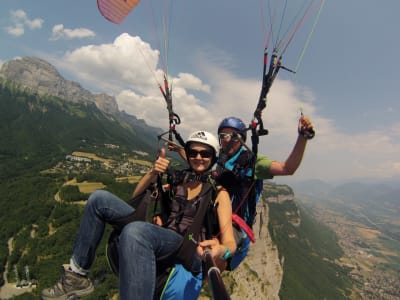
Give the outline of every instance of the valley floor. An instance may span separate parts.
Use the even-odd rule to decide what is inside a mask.
[[[339,263],[352,268],[351,274],[354,284],[354,289],[353,298],[367,300],[373,299],[388,300],[400,300],[400,277],[398,271],[400,268],[400,253],[387,248],[382,241],[382,237],[389,238],[382,232],[365,224],[350,220],[343,215],[332,210],[321,206],[313,207],[313,213],[315,217],[335,231],[339,239],[339,243],[344,252],[344,254]]]

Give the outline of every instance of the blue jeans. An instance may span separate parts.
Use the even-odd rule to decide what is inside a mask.
[[[178,249],[182,240],[182,236],[172,230],[157,226],[149,223],[137,221],[126,225],[123,229],[120,236],[119,259],[119,296],[121,300],[140,299],[153,299],[156,280],[156,259],[162,257],[171,253]],[[91,194],[86,205],[74,247],[72,259],[75,265],[82,271],[87,272],[93,263],[97,247],[100,242],[104,232],[105,224],[126,216],[134,212],[133,208],[125,202],[109,192],[101,190],[97,190]],[[201,261],[200,257],[196,256],[191,271],[196,272],[201,272]]]
[[[106,223],[112,222],[114,220],[125,217],[134,212],[134,209],[128,204],[108,191],[101,190],[97,190],[92,193],[88,199],[83,215],[78,233],[76,237],[73,252],[72,260],[75,266],[83,273],[87,273],[95,258],[95,252],[103,236]]]
[[[120,236],[119,243],[119,295],[121,300],[126,299],[153,299],[156,280],[156,258],[167,255],[177,250],[182,240],[182,236],[173,231],[149,223],[137,221],[129,224],[125,226]]]

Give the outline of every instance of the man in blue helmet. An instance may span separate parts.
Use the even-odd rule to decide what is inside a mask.
[[[227,264],[227,270],[234,270],[247,255],[249,249],[250,241],[255,241],[251,229],[254,222],[256,211],[256,206],[261,193],[264,179],[271,179],[275,176],[293,175],[300,165],[305,149],[308,140],[314,136],[314,130],[311,121],[306,116],[302,115],[299,120],[298,127],[298,136],[293,149],[288,157],[284,162],[274,161],[263,155],[259,154],[255,156],[251,150],[245,144],[248,129],[244,123],[238,117],[230,117],[223,119],[218,128],[218,134],[221,147],[220,152],[217,170],[218,178],[219,183],[227,189],[231,196],[234,226],[236,230],[236,240],[238,247],[236,253]]]
[[[218,127],[218,132],[219,142],[221,147],[217,164],[216,179],[218,183],[228,190],[231,198],[235,238],[237,246],[236,253],[229,260],[222,262],[217,262],[220,268],[231,270],[235,269],[247,255],[251,241],[255,242],[252,230],[256,213],[256,206],[263,188],[263,180],[267,179],[271,179],[275,176],[280,176],[293,175],[300,165],[302,160],[306,145],[308,140],[314,136],[314,131],[313,126],[309,118],[302,114],[298,123],[298,136],[295,144],[291,152],[286,160],[282,162],[272,160],[261,154],[256,155],[245,145],[248,129],[242,120],[236,117],[229,117],[222,120]],[[186,160],[184,151],[175,145],[169,143],[169,149],[177,152]]]

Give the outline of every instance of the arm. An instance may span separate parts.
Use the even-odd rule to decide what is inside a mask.
[[[298,126],[298,130],[299,134],[296,141],[295,145],[292,151],[288,157],[285,162],[281,162],[273,161],[270,167],[270,175],[275,176],[293,175],[296,171],[300,165],[304,154],[307,142],[307,138],[302,133],[306,132],[310,130],[313,130],[313,126],[311,122],[308,117],[302,115],[299,120]]]
[[[299,135],[297,139],[296,143],[292,151],[288,157],[285,162],[272,161],[270,168],[270,175],[275,176],[293,175],[300,165],[302,160],[306,145],[307,141],[303,136]]]
[[[181,146],[171,141],[167,140],[164,140],[167,142],[165,143],[167,146],[169,151],[173,151],[178,153],[184,161],[187,161],[186,153],[184,148]]]
[[[133,193],[133,197],[139,195],[145,191],[148,186],[156,180],[157,176],[158,175],[164,173],[167,169],[169,165],[169,161],[170,160],[166,159],[166,154],[165,149],[161,149],[159,157],[158,157],[150,171],[144,175],[138,183]]]
[[[216,200],[218,204],[217,211],[218,217],[218,221],[220,226],[221,234],[219,239],[215,238],[211,240],[207,240],[200,242],[198,249],[198,254],[202,256],[205,248],[210,247],[212,256],[216,258],[220,258],[224,256],[228,249],[232,256],[236,250],[236,243],[234,237],[232,223],[232,208],[228,192],[221,187],[219,190]]]

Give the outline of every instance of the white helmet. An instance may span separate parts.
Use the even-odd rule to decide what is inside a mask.
[[[219,142],[217,138],[212,134],[206,131],[196,131],[192,133],[191,133],[188,138],[185,145],[185,150],[188,161],[189,161],[188,152],[190,143],[194,142],[203,144],[208,146],[212,148],[214,153],[213,154],[212,160],[210,165],[210,169],[216,162],[219,149]]]
[[[186,142],[186,146],[187,145],[192,142],[195,142],[204,144],[210,147],[214,150],[216,156],[219,150],[219,142],[217,138],[212,134],[206,131],[196,131],[192,133],[191,133],[188,138]]]

